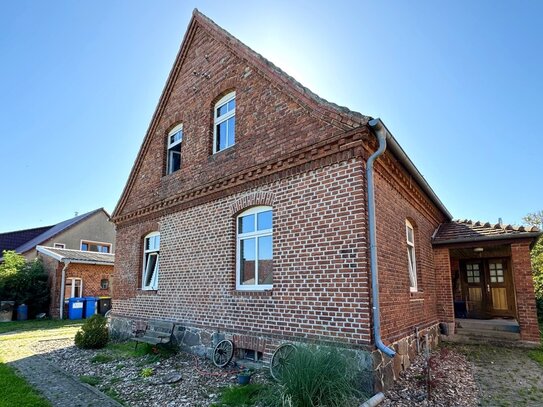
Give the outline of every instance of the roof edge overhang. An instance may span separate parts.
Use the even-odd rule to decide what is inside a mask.
[[[50,250],[45,246],[36,246],[36,250],[41,253],[50,257],[60,262],[69,263],[83,264],[102,265],[109,265],[114,266],[114,260],[112,261],[87,260],[70,258],[65,256],[62,256]]]
[[[442,246],[464,244],[468,245],[471,243],[484,243],[486,242],[491,243],[496,241],[501,242],[511,240],[534,240],[541,236],[543,232],[529,232],[531,233],[515,234],[504,234],[492,236],[485,236],[470,238],[464,238],[452,239],[441,241],[432,241],[432,246]]]
[[[380,118],[369,120],[368,124],[372,131],[376,133],[381,133],[386,137],[387,143],[387,148],[401,164],[402,164],[417,183],[424,193],[429,197],[432,202],[446,217],[449,221],[452,220],[452,216],[448,210],[411,160],[386,126]]]

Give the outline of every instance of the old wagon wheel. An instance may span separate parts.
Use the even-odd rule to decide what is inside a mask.
[[[225,367],[231,360],[233,356],[234,350],[234,346],[232,341],[228,340],[221,340],[215,347],[213,353],[213,363],[218,367]]]
[[[272,376],[275,380],[279,381],[283,370],[289,364],[289,360],[293,355],[296,350],[295,345],[288,343],[282,345],[277,348],[272,356],[270,366],[270,372]]]

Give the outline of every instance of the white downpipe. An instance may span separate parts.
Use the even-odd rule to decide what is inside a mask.
[[[69,261],[64,261],[64,266],[61,273],[61,285],[60,298],[59,311],[60,319],[63,319],[64,301],[65,285],[66,275],[66,271],[70,263]]]

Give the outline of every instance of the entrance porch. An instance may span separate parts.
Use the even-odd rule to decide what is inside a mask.
[[[448,325],[449,340],[459,341],[512,342],[539,344],[540,339],[537,318],[530,259],[530,248],[541,233],[537,228],[526,228],[467,221],[454,221],[440,226],[433,239],[437,276],[440,283],[437,289],[440,319]]]

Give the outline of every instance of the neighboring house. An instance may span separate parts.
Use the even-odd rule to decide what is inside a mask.
[[[110,216],[102,207],[90,212],[80,215],[51,226],[30,229],[11,232],[0,233],[0,257],[4,250],[13,250],[22,255],[29,260],[36,258],[37,254],[36,249],[37,245],[78,250],[85,250],[106,253],[114,253],[115,245],[115,225],[109,220]]]
[[[203,354],[223,336],[233,339],[237,349],[268,362],[273,351],[284,342],[335,343],[355,350],[362,369],[370,370],[372,379],[365,386],[384,387],[408,364],[427,333],[431,344],[438,342],[440,328],[452,335],[456,330],[455,305],[469,309],[472,317],[509,316],[525,342],[538,342],[529,250],[539,231],[452,221],[450,214],[382,122],[323,100],[199,13],[195,11],[128,181],[113,216],[117,231],[112,330],[131,336],[133,328],[152,318],[175,322],[174,337],[182,347]],[[461,290],[452,292],[455,273],[460,274]],[[376,159],[375,152],[386,143],[386,150]]]
[[[111,279],[113,272],[114,254],[94,251],[87,251],[38,246],[37,250],[49,274],[49,281],[51,297],[49,315],[55,318],[62,318],[67,315],[67,300],[74,297],[111,297]]]
[[[32,260],[38,257],[42,258],[46,270],[49,276],[49,282],[51,291],[50,316],[62,318],[65,314],[64,307],[60,307],[60,303],[66,302],[70,297],[82,295],[88,296],[99,295],[110,295],[110,282],[115,246],[115,226],[110,220],[110,215],[102,208],[89,212],[66,220],[55,225],[0,234],[0,255],[5,250],[13,250],[22,255],[28,260]],[[66,257],[70,265],[65,271],[69,273],[64,283],[59,275],[59,267],[68,264],[52,255],[53,249],[66,250],[59,253]],[[84,252],[88,252],[88,256],[105,255],[99,259],[106,263],[84,263],[87,256]],[[65,253],[72,253],[76,258],[70,257]],[[40,247],[48,251],[40,250]],[[99,288],[102,284],[105,288]]]

